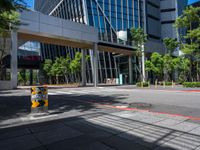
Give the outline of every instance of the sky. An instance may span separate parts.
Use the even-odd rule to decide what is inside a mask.
[[[188,0],[188,4],[190,4],[194,2],[200,1],[200,0]]]
[[[34,0],[24,0],[27,4],[29,8],[33,8],[34,6]],[[194,3],[195,2],[200,1],[200,0],[188,0],[188,4]]]
[[[28,7],[31,8],[35,7],[34,6],[34,0],[24,0],[24,2],[26,2]]]

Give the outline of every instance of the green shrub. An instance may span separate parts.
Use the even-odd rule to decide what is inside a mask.
[[[149,85],[149,83],[147,82],[140,82],[136,83],[137,88],[138,87],[143,87],[141,86],[145,87],[148,87]]]
[[[200,87],[200,82],[184,82],[183,85],[183,87]]]
[[[167,86],[171,86],[172,84],[172,82],[165,82],[166,87]],[[160,85],[164,85],[164,82],[160,82]],[[173,82],[173,84],[174,84],[174,83]]]

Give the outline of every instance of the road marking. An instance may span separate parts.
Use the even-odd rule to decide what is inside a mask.
[[[76,93],[83,93],[84,94],[90,92],[88,91],[71,91],[69,92]]]
[[[175,114],[167,112],[158,112],[150,110],[141,109],[135,108],[130,108],[126,107],[128,108],[119,107],[108,105],[103,105],[103,106],[111,108],[116,109],[127,111],[132,111],[145,112],[149,112],[155,114],[161,114],[168,115],[174,117],[181,117],[186,118],[190,120],[193,120],[200,121],[200,117],[189,116],[181,114]]]
[[[60,91],[48,92],[48,95],[60,95],[65,94],[63,95],[74,94],[87,94],[92,93],[107,92],[111,92],[116,91],[116,92],[120,90],[112,89],[105,89],[101,90],[97,89],[99,90],[80,90],[82,91],[75,90],[77,91],[73,90],[68,91],[64,92],[66,91]]]
[[[60,91],[57,91],[53,92],[48,92],[48,95],[63,95],[64,94],[65,95],[72,94],[74,93],[68,92]]]
[[[163,89],[134,89],[130,90],[124,90],[124,91],[129,92],[133,91],[131,92],[141,92],[145,91],[150,92],[161,92],[174,93],[178,93],[183,94],[181,93],[192,94],[200,94],[200,91],[198,90],[177,90]]]
[[[185,115],[181,114],[175,114],[167,112],[158,112],[150,110],[145,109],[131,108],[124,106],[125,107],[121,106],[123,107],[119,106],[121,107],[117,106],[114,106],[110,104],[103,104],[93,101],[89,101],[75,100],[76,101],[84,103],[87,103],[94,104],[108,108],[121,110],[126,111],[132,111],[143,112],[147,112],[155,114],[161,114],[168,115],[174,117],[180,117],[185,118],[190,120],[199,121],[200,121],[200,117],[190,116]]]
[[[37,117],[36,115],[36,117],[31,115],[31,116],[24,117],[20,118],[22,121],[33,120],[37,120],[49,118],[53,117],[57,117],[59,115],[55,114],[54,115],[50,115],[40,116]]]
[[[60,91],[56,91],[56,93],[63,94],[73,94],[73,93],[66,91],[68,92]]]

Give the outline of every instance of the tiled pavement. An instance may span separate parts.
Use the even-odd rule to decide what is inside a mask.
[[[26,125],[4,129],[0,129],[0,150],[25,150],[29,149],[38,150],[42,150],[46,149],[51,150],[123,150],[143,150],[153,149],[157,150],[164,149],[175,150],[173,149],[187,150],[200,149],[200,125],[198,124],[192,123],[182,117],[174,117],[169,115],[155,114],[148,112],[121,111],[116,113],[97,115],[99,116],[88,115],[81,117],[76,117],[51,121],[47,122],[31,124],[32,125]]]

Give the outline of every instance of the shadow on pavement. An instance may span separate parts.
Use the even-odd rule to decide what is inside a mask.
[[[94,117],[94,113],[93,115],[86,115],[79,117],[74,117],[70,118],[44,122],[3,129],[0,130],[0,144],[1,150],[28,149],[41,150],[45,149],[52,150],[115,150],[136,150],[161,149],[174,150],[183,145],[185,149],[192,149],[191,143],[197,142],[197,139],[195,139],[195,135],[189,134],[182,137],[184,141],[180,140],[172,141],[172,146],[162,145],[162,144],[175,138],[181,135],[184,135],[185,133],[162,127],[157,126],[139,121],[128,119],[113,115],[102,115]],[[176,148],[171,148],[174,144]],[[193,138],[189,137],[193,135]]]
[[[73,110],[79,112],[83,112],[95,109],[98,109],[95,103],[97,102],[103,104],[113,104],[122,103],[117,100],[119,100],[123,99],[123,95],[113,95],[109,96],[93,95],[77,95],[73,94],[71,95],[49,95],[49,110],[50,114],[59,114]],[[0,121],[3,121],[9,119],[13,119],[27,116],[31,111],[31,100],[30,96],[25,96],[27,95],[21,96],[16,96],[16,93],[15,95],[1,96],[0,94]]]
[[[0,150],[27,150],[29,149],[34,150],[147,150],[152,149],[157,150],[194,149],[200,146],[200,137],[194,134],[183,132],[141,121],[136,120],[133,112],[130,114],[134,116],[125,117],[120,115],[121,111],[114,114],[111,114],[105,110],[96,105],[96,103],[117,105],[122,104],[121,99],[127,95],[115,94],[109,96],[93,95],[49,95],[49,111],[53,114],[58,114],[58,117],[53,120],[48,119],[44,120],[39,120],[40,122],[36,119],[29,122],[27,120],[28,125],[15,125],[15,127],[7,127],[0,126]],[[30,112],[31,101],[30,103],[30,96],[4,96],[0,95],[0,122],[13,118],[17,118],[28,115]],[[73,112],[75,117],[71,117],[67,114],[61,119],[59,116],[67,112]]]

